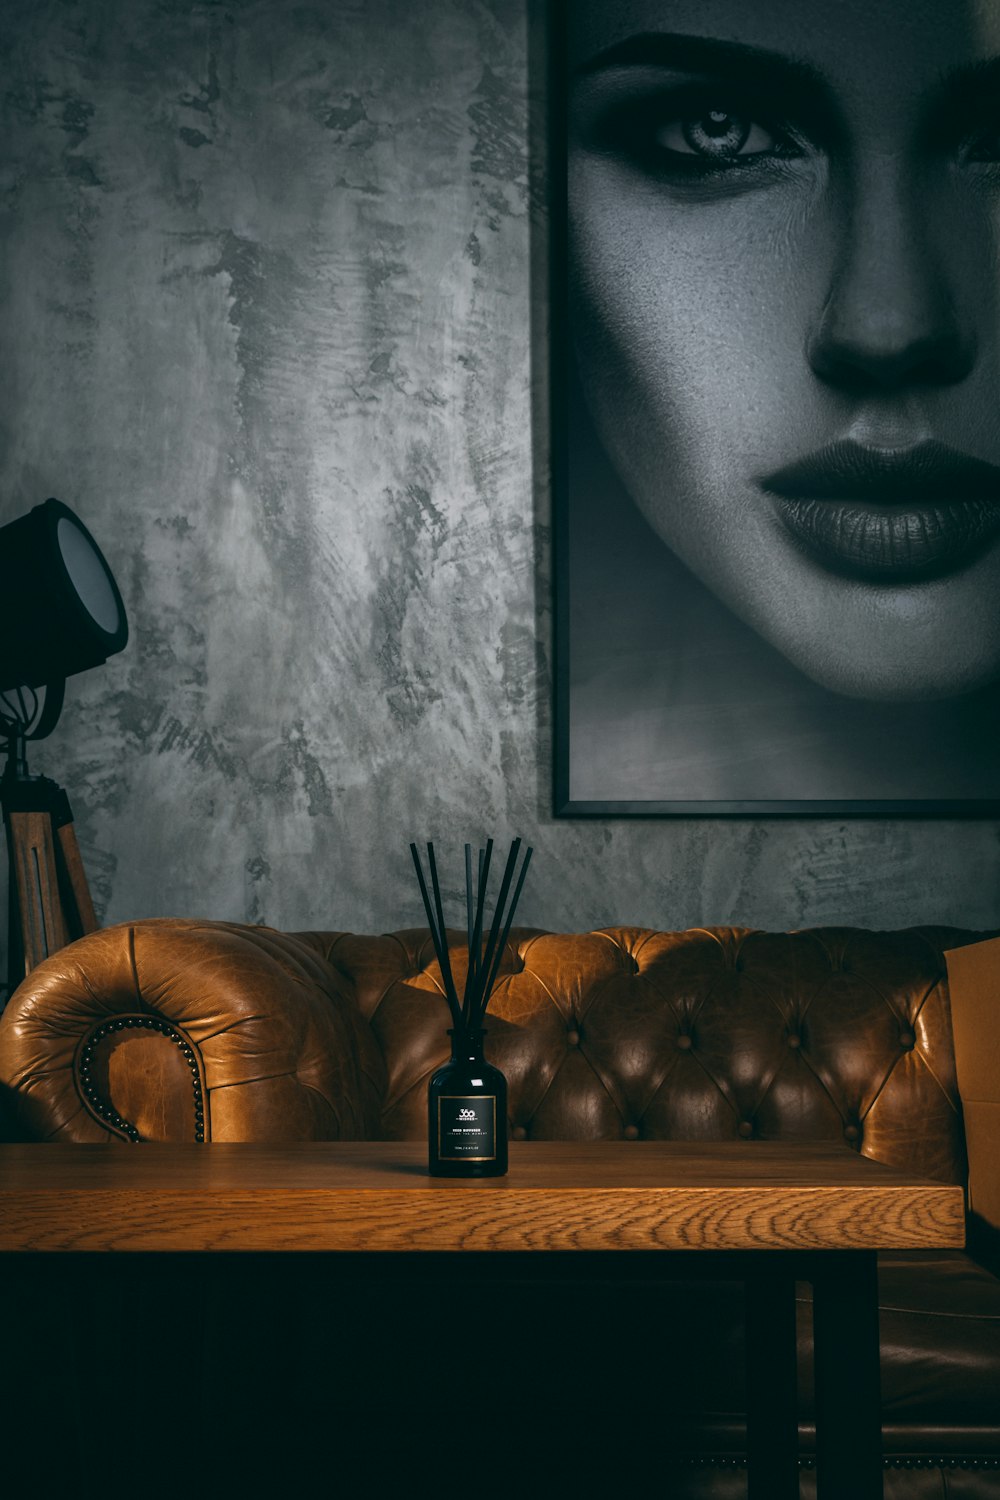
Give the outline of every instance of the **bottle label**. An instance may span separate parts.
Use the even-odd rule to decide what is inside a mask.
[[[441,1160],[486,1161],[496,1159],[496,1098],[492,1096],[469,1097],[444,1095],[438,1097],[438,1155]]]

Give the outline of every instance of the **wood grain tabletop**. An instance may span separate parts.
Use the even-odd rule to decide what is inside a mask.
[[[426,1146],[417,1142],[170,1145],[0,1145],[0,1251],[314,1250],[319,1251],[890,1249],[946,1248],[964,1245],[964,1190],[887,1167],[836,1144],[742,1141],[730,1143],[636,1142],[541,1142],[512,1144],[507,1177],[477,1180],[431,1179],[426,1171]]]

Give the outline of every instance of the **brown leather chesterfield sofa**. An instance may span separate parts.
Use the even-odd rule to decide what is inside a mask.
[[[777,934],[729,927],[663,932],[617,927],[575,936],[520,929],[511,936],[490,1013],[487,1053],[509,1080],[511,1139],[824,1139],[947,1182],[971,1184],[970,1253],[886,1254],[880,1261],[886,1495],[908,1499],[1000,1497],[1000,1283],[992,1231],[1000,1220],[1000,1087],[975,1112],[975,1142],[965,1132],[961,1076],[1000,1075],[1000,1026],[980,1045],[974,1006],[953,1023],[945,954],[991,936],[938,926],[886,932],[841,928]],[[93,934],[46,960],[18,989],[0,1023],[0,1074],[17,1138],[84,1142],[243,1141],[425,1137],[426,1078],[447,1055],[447,1013],[427,932],[294,934],[217,922],[159,920],[122,925]],[[602,1396],[678,1413],[701,1463],[688,1494],[728,1496],[744,1494],[742,1332],[738,1288],[690,1288],[660,1326],[637,1286],[588,1291],[587,1335],[576,1353],[590,1370],[603,1370]],[[812,1444],[809,1323],[803,1288],[800,1352],[803,1453]],[[580,1321],[567,1318],[557,1337],[572,1344]],[[956,1069],[956,1032],[970,1062]],[[802,1494],[813,1494],[807,1457]],[[535,1309],[550,1329],[556,1313]]]

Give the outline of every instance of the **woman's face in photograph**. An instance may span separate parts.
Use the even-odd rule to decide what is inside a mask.
[[[929,0],[574,0],[568,5],[571,330],[587,407],[615,469],[656,533],[719,598],[810,677],[836,692],[881,700],[933,699],[969,691],[1000,677],[1000,311],[1000,0],[980,6]]]

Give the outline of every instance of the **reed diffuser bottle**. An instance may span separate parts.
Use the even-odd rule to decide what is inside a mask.
[[[465,845],[468,963],[462,1001],[459,1000],[453,976],[433,844],[426,845],[434,901],[432,905],[415,843],[410,845],[451,1019],[451,1058],[431,1076],[428,1095],[429,1170],[432,1176],[474,1178],[505,1175],[508,1168],[507,1123],[507,1084],[503,1074],[484,1058],[485,1017],[532,851],[528,848],[510,902],[506,906],[522,840],[513,840],[488,937],[484,933],[484,915],[493,843],[490,839],[478,857],[478,889],[474,888],[471,845]]]
[[[484,1031],[450,1030],[452,1058],[432,1075],[429,1085],[429,1169],[432,1176],[481,1177],[505,1175],[508,1169],[507,1120],[507,1084],[503,1073],[485,1061],[483,1054]]]

